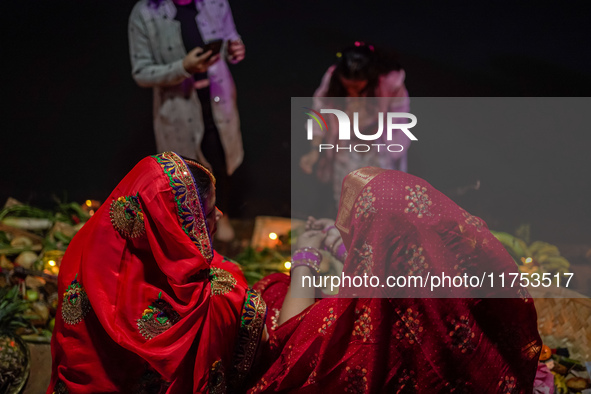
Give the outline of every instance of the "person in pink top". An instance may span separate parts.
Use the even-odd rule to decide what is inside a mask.
[[[359,112],[359,130],[370,130],[374,134],[377,121],[377,112],[408,112],[410,108],[407,90],[404,83],[405,73],[392,52],[359,41],[337,53],[337,62],[330,66],[324,75],[320,85],[314,94],[314,109],[342,107],[352,121],[352,112]],[[336,153],[331,150],[320,153],[318,148],[321,143],[336,145],[338,136],[338,125],[334,116],[325,116],[328,123],[327,133],[315,127],[310,151],[301,157],[300,166],[305,173],[311,174],[316,166],[317,177],[324,182],[332,182],[335,204],[339,201],[342,182],[347,173],[366,166],[373,166],[407,172],[407,150],[411,141],[399,130],[394,131],[391,141],[374,141],[401,145],[402,149],[398,152],[377,151]],[[377,97],[373,106],[364,98]],[[350,140],[351,144],[367,142]],[[340,101],[335,98],[345,98]]]

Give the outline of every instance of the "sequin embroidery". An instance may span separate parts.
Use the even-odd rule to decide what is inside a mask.
[[[211,296],[218,295],[225,295],[233,290],[237,282],[233,275],[229,272],[220,268],[214,267],[210,269],[211,292]]]
[[[159,297],[147,308],[143,312],[142,317],[136,320],[137,325],[140,332],[145,339],[149,340],[166,331],[173,325],[180,320],[179,314],[174,310],[170,304],[161,298],[162,292],[160,292]]]
[[[369,215],[376,212],[376,210],[373,206],[374,201],[375,203],[376,198],[371,191],[371,187],[367,187],[358,198],[355,204],[356,205],[355,218],[359,218],[361,216],[364,218],[368,218]]]
[[[82,321],[87,314],[91,309],[90,301],[84,289],[77,279],[77,275],[68,287],[62,299],[62,309],[61,309],[63,321],[67,324],[74,325]]]
[[[110,208],[110,216],[112,224],[117,231],[125,238],[137,238],[145,234],[144,216],[140,204],[138,194],[134,196],[122,196],[112,201]]]
[[[361,309],[355,309],[355,313],[358,317],[354,323],[353,336],[361,337],[364,343],[369,339],[371,332],[373,328],[371,316],[371,308],[364,305]]]
[[[425,257],[423,254],[423,248],[419,246],[412,244],[406,251],[407,261],[408,267],[408,271],[407,275],[411,276],[414,275],[423,275],[430,266],[425,262]]]
[[[414,189],[409,186],[404,187],[409,193],[405,198],[405,200],[409,201],[408,206],[404,211],[406,213],[416,213],[418,218],[421,218],[425,215],[431,215],[428,208],[433,204],[429,197],[427,193],[427,189],[418,185],[415,185]]]

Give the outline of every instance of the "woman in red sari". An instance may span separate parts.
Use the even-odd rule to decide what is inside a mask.
[[[284,274],[273,274],[255,285],[268,305],[267,326],[270,330],[270,339],[264,347],[264,363],[261,374],[251,382],[249,393],[269,392],[436,393],[531,393],[541,345],[533,302],[525,290],[514,291],[514,298],[407,298],[409,293],[396,293],[396,299],[382,289],[340,289],[339,297],[316,300],[312,297],[299,299],[299,310],[283,306],[290,279]],[[319,247],[321,238],[333,238],[328,244],[336,251],[340,245],[333,242],[337,229],[348,252],[343,269],[346,275],[419,275],[431,270],[459,275],[477,268],[503,272],[516,270],[513,260],[490,233],[483,221],[469,214],[423,180],[402,172],[366,167],[349,174],[344,181],[335,229],[328,228],[328,237],[317,230],[307,233],[297,247]],[[315,275],[314,249],[305,249],[294,252],[292,276]],[[361,295],[367,298],[346,298]]]
[[[49,393],[148,393],[231,392],[240,387],[254,361],[264,328],[265,304],[255,291],[249,290],[239,267],[225,260],[212,249],[211,238],[221,214],[215,206],[215,179],[203,166],[169,152],[144,159],[123,179],[103,205],[75,237],[65,255],[60,268],[58,291],[61,296],[52,343],[53,369]]]

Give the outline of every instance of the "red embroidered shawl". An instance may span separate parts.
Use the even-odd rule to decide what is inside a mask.
[[[262,331],[266,307],[257,293],[247,289],[247,284],[239,268],[213,251],[201,202],[192,176],[184,161],[176,153],[163,153],[143,160],[122,180],[103,205],[74,238],[61,262],[58,290],[61,296],[52,343],[53,368],[51,384],[47,392],[97,393],[101,392],[150,393],[224,392],[242,381],[252,365]]]

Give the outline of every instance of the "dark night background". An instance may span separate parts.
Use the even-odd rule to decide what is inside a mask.
[[[290,97],[311,96],[338,49],[358,39],[397,49],[407,73],[406,85],[412,97],[524,96],[589,96],[591,91],[590,13],[584,2],[525,3],[507,2],[356,2],[339,0],[321,1],[230,1],[237,27],[246,44],[247,56],[244,62],[231,68],[236,82],[246,158],[240,169],[235,172],[232,217],[250,218],[258,214],[290,216]],[[60,1],[4,1],[0,21],[2,33],[2,136],[0,148],[4,166],[0,180],[0,205],[9,196],[41,206],[52,206],[51,194],[80,202],[89,198],[103,200],[138,160],[155,152],[152,124],[152,90],[138,87],[131,78],[127,38],[127,19],[135,1]],[[521,222],[532,223],[533,236],[551,242],[588,242],[590,237],[588,197],[591,192],[589,178],[591,133],[574,131],[558,148],[552,138],[533,139],[526,143],[512,143],[499,131],[499,143],[490,148],[503,150],[504,158],[518,158],[525,150],[541,153],[528,159],[528,166],[519,166],[519,160],[499,170],[498,176],[483,180],[481,189],[455,199],[469,211],[484,218],[494,228],[511,231]],[[451,191],[476,181],[461,158],[423,149],[418,144],[409,151],[409,172],[423,177],[443,191]],[[430,179],[431,168],[447,166],[453,175],[444,179]],[[512,205],[513,194],[529,193],[529,198]]]

